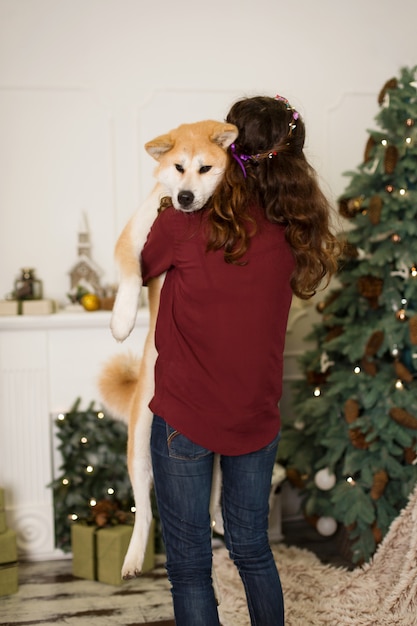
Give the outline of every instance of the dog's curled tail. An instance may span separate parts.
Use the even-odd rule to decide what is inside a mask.
[[[137,384],[140,365],[140,359],[129,353],[114,355],[103,367],[98,378],[98,389],[105,408],[110,412],[113,417],[121,420],[127,423],[129,418],[130,406]]]

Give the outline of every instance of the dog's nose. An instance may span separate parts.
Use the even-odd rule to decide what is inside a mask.
[[[181,206],[186,207],[190,205],[194,200],[194,194],[190,191],[180,191],[178,194],[178,201]]]

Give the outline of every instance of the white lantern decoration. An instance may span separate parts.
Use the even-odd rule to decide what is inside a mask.
[[[325,516],[321,516],[317,521],[316,528],[319,533],[323,536],[331,536],[336,532],[337,528],[337,523],[335,519],[331,517]]]
[[[322,469],[317,472],[314,479],[316,484],[318,488],[325,491],[331,489],[335,486],[336,482],[336,477],[334,473],[330,471],[328,467]]]

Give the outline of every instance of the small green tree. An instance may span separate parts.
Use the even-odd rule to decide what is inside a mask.
[[[127,430],[126,425],[99,410],[95,410],[92,402],[86,410],[80,410],[80,399],[78,399],[69,412],[60,414],[55,422],[57,438],[60,442],[58,448],[61,454],[62,463],[59,475],[52,484],[54,501],[56,546],[65,551],[71,551],[71,523],[77,520],[94,522],[96,503],[107,504],[107,512],[117,511],[117,515],[106,515],[108,523],[118,523],[118,521],[133,521],[126,518],[134,508],[134,501],[126,464]]]
[[[338,284],[317,307],[322,315],[322,323],[315,325],[309,337],[315,347],[304,354],[300,361],[304,378],[294,385],[294,417],[284,415],[283,434],[279,455],[280,462],[286,466],[289,479],[302,488],[304,512],[307,516],[342,523],[349,531],[354,563],[368,560],[404,505],[417,479],[416,451],[417,433],[417,81],[415,68],[402,68],[399,78],[388,81],[379,95],[380,110],[376,118],[380,130],[370,130],[363,163],[353,172],[347,172],[351,182],[339,200],[339,212],[350,221],[345,250],[338,277]]]

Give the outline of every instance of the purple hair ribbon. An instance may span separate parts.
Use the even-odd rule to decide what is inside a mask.
[[[244,176],[246,179],[247,175],[246,169],[244,163],[244,162],[249,160],[252,157],[245,155],[239,155],[236,150],[236,146],[233,142],[230,146],[231,152],[233,157],[237,162],[242,170]]]

